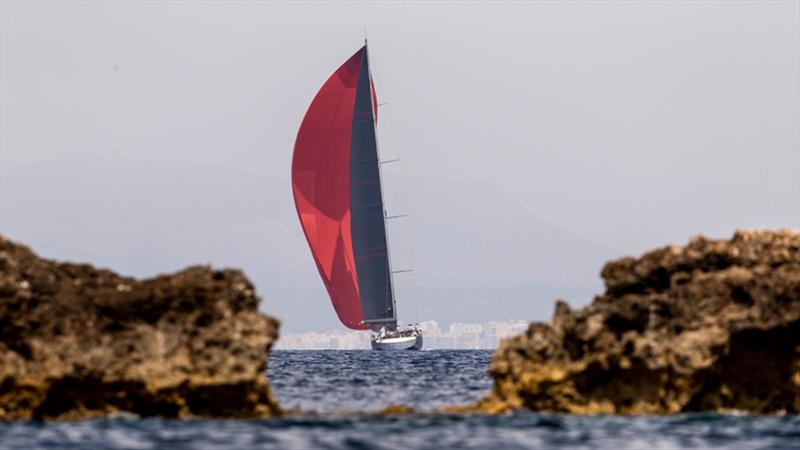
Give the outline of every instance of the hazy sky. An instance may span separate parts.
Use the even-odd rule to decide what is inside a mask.
[[[166,162],[244,172],[280,183],[288,180],[292,147],[299,123],[313,95],[330,73],[361,46],[366,28],[379,99],[381,144],[384,155],[400,155],[408,180],[427,178],[486,186],[548,223],[618,255],[633,254],[671,242],[683,243],[696,232],[727,237],[738,227],[800,227],[800,2],[623,2],[447,3],[67,2],[4,2],[0,3],[0,170],[4,203],[35,203],[49,211],[49,196],[28,197],[7,180],[36,164],[79,161],[88,176],[110,162]],[[41,217],[8,217],[16,211],[0,204],[0,230],[42,249],[54,241]],[[286,229],[286,239],[303,244],[288,189],[274,200],[280,205],[259,205]],[[478,215],[474,220],[488,233],[502,233],[520,224]],[[486,206],[456,194],[438,199],[443,210],[456,200],[481,211]],[[503,260],[503,249],[476,246],[475,258]],[[103,220],[81,220],[86,229],[110,232]],[[542,299],[533,317],[549,315],[552,298]],[[426,201],[424,193],[411,194],[409,209]],[[413,228],[416,235],[435,235],[424,224]],[[144,202],[133,188],[122,201]],[[65,183],[52,187],[68,197],[73,187]],[[54,249],[60,258],[84,256]],[[124,270],[124,260],[102,260]],[[314,296],[324,291],[314,278]],[[552,255],[540,254],[532,256],[544,262]],[[270,250],[269,236],[259,244]],[[302,263],[314,267],[306,253]]]

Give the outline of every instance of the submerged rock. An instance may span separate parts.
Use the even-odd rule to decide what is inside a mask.
[[[558,300],[551,323],[532,323],[526,333],[504,341],[494,355],[490,370],[495,382],[492,393],[477,405],[480,411],[498,411],[517,408],[585,414],[606,413],[641,414],[739,410],[757,413],[800,413],[800,232],[738,231],[731,240],[692,239],[685,247],[671,246],[650,252],[638,259],[629,257],[607,263],[602,271],[607,291],[585,308],[574,311]]]
[[[277,337],[278,321],[257,311],[259,299],[247,278],[239,270],[213,270],[207,267],[191,267],[175,274],[139,281],[87,265],[60,263],[39,258],[27,248],[0,236],[0,420],[92,417],[127,412],[143,416],[188,417],[269,417],[282,412],[272,395],[265,374],[268,351]]]

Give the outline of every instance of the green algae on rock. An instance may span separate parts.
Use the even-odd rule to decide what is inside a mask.
[[[53,419],[76,419],[126,412],[143,416],[186,417],[268,417],[282,413],[271,392],[265,374],[268,351],[277,337],[278,321],[257,311],[259,299],[247,278],[239,270],[216,270],[206,267],[191,267],[177,273],[140,281],[83,264],[61,263],[39,258],[27,248],[0,236],[0,420]]]
[[[475,407],[476,411],[497,412],[517,408],[585,414],[609,413],[646,414],[736,410],[767,414],[800,412],[800,233],[794,230],[770,231],[737,231],[731,240],[712,240],[696,236],[684,247],[670,246],[650,252],[637,259],[629,257],[607,263],[601,272],[607,291],[583,309],[572,311],[566,303],[558,300],[551,323],[532,323],[526,333],[504,340],[494,355],[490,370],[494,380],[493,391]]]

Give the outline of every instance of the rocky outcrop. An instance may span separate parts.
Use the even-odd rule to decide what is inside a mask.
[[[692,239],[685,247],[671,246],[650,252],[638,259],[629,257],[607,263],[602,272],[607,291],[585,308],[574,311],[559,300],[550,324],[532,323],[526,333],[504,341],[494,355],[490,370],[495,382],[492,393],[477,406],[485,412],[517,408],[585,414],[604,413],[638,414],[741,410],[757,413],[800,413],[800,232],[786,230],[778,232],[764,231],[738,231],[731,240]]]
[[[139,281],[86,265],[62,263],[41,259],[27,248],[0,237],[0,419],[81,418],[127,412],[143,416],[190,417],[266,417],[280,414],[281,410],[271,394],[265,374],[268,351],[277,337],[278,321],[258,312],[258,299],[251,284],[240,271],[192,267],[175,274]]]

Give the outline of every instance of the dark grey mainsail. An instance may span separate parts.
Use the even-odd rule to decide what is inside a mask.
[[[386,233],[386,216],[383,200],[380,169],[375,128],[375,106],[367,56],[365,52],[358,79],[352,128],[352,138],[350,150],[350,191],[351,233],[364,323],[375,329],[385,325],[392,329],[396,328],[397,323],[389,255]]]

